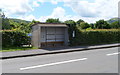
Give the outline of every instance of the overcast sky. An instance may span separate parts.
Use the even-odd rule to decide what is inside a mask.
[[[78,19],[82,19],[87,22],[92,23],[100,19],[104,19],[107,20],[111,18],[117,17],[118,15],[118,3],[120,0],[0,0],[0,7],[5,13],[7,17],[12,18],[16,18],[21,19],[28,20],[30,21],[34,19],[38,21],[44,22],[46,19],[51,18],[58,18],[62,21],[69,20],[71,20],[69,19],[77,21]]]

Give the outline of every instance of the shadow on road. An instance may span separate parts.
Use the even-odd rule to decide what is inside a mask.
[[[43,50],[52,51],[60,50],[69,49],[82,48],[80,49],[84,48],[88,48],[90,46],[76,46],[72,47],[68,46],[63,46],[61,47],[51,47],[43,48]]]

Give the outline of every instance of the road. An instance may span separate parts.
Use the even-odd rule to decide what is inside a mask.
[[[101,49],[86,51],[74,52],[58,54],[46,55],[39,56],[27,57],[21,58],[7,59],[2,61],[2,72],[5,73],[118,73],[118,57],[119,53],[118,51],[118,47],[116,47],[112,48]]]

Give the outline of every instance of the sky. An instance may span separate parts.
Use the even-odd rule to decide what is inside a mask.
[[[24,20],[32,21],[33,19],[37,21],[44,22],[49,18],[58,18],[62,21],[71,20],[78,21],[76,20],[82,19],[87,22],[89,23],[93,23],[101,19],[107,20],[111,18],[117,17],[118,15],[118,3],[120,0],[0,0],[0,9],[5,13],[6,17],[11,18],[23,19]]]

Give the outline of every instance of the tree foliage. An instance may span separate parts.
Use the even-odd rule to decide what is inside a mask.
[[[90,26],[87,22],[84,22],[80,23],[80,28],[82,29],[86,29],[90,27]]]
[[[79,26],[80,24],[81,23],[85,21],[81,19],[80,19],[76,22]]]
[[[109,29],[110,27],[110,25],[106,22],[108,21],[100,20],[96,22],[95,27],[97,29]]]
[[[120,25],[118,21],[116,21],[110,24],[111,29],[112,28],[117,28],[115,29],[120,28]]]
[[[2,21],[2,30],[14,30],[21,31],[27,33],[31,33],[31,26],[35,23],[40,22],[38,21],[33,20],[32,22],[22,21],[18,21],[18,18],[17,21],[14,19],[7,18],[3,18]]]
[[[62,22],[58,20],[60,19],[56,19],[50,18],[46,20],[46,23],[60,23]]]
[[[91,23],[89,24],[92,29],[95,29],[95,24],[93,23]]]
[[[70,27],[74,27],[73,28],[76,26],[76,22],[72,20],[68,20],[64,22]]]
[[[9,19],[5,18],[2,18],[2,30],[11,30],[12,29],[12,25],[11,27]]]
[[[3,13],[1,8],[0,11],[0,18],[5,18],[5,16],[4,11]]]
[[[69,39],[70,40],[69,43],[72,44],[73,43],[72,40],[74,40],[73,34],[73,30],[76,34],[76,22],[72,20],[68,20],[64,22],[68,27]]]

